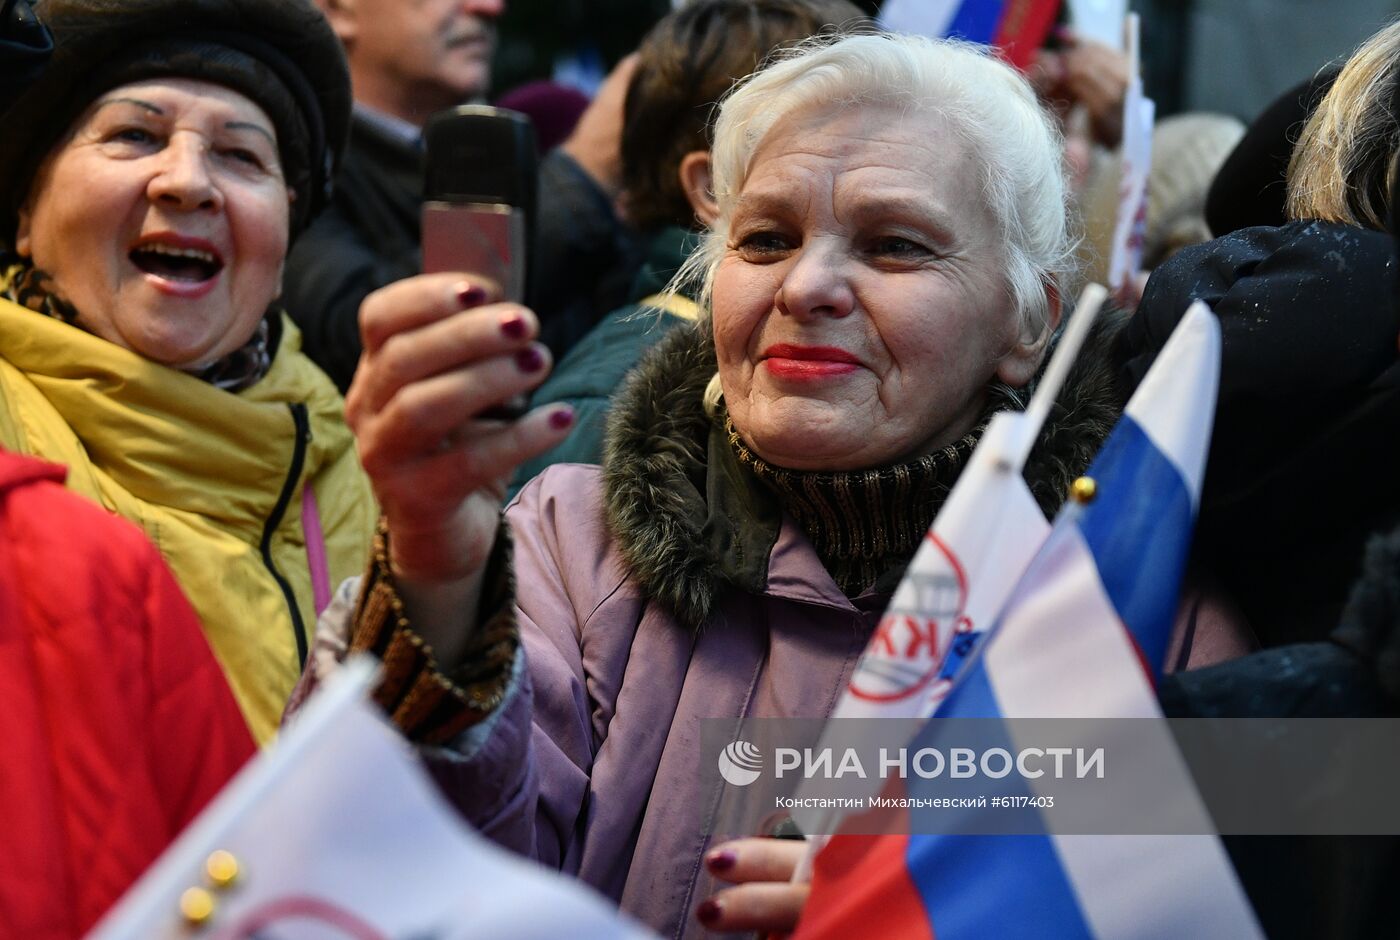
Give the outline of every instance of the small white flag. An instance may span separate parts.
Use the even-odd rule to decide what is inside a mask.
[[[1075,33],[1079,38],[1095,41],[1118,51],[1124,51],[1124,20],[1127,13],[1127,0],[1068,0],[1071,24]]]
[[[1131,13],[1128,18],[1128,47],[1131,77],[1124,102],[1121,160],[1122,173],[1108,276],[1108,287],[1116,293],[1123,294],[1142,265],[1147,220],[1148,184],[1151,167],[1152,137],[1155,118],[1155,102],[1145,96],[1139,72],[1138,39],[1138,16]]]
[[[407,744],[364,698],[375,667],[363,661],[348,663],[310,702],[274,746],[249,763],[94,930],[96,940],[154,940],[199,937],[222,940],[264,937],[442,940],[473,938],[642,938],[655,936],[627,920],[609,902],[577,883],[502,849],[470,830],[439,794]],[[213,862],[238,873],[225,887],[207,871],[214,852],[223,853]]]

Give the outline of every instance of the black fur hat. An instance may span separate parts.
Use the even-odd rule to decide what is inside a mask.
[[[325,206],[348,131],[351,101],[348,71],[342,45],[311,0],[39,0],[35,9],[53,34],[55,51],[42,76],[20,95],[0,120],[0,244],[10,243],[16,230],[18,208],[23,204],[39,165],[87,106],[106,91],[127,83],[162,77],[193,78],[229,87],[257,103],[274,123],[286,182],[297,193],[291,209],[291,232],[295,236]]]

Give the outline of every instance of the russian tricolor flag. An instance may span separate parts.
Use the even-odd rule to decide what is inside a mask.
[[[1174,813],[1196,823],[1186,831],[1210,833],[1209,819],[1161,715],[1153,691],[1166,654],[1204,470],[1218,382],[1220,327],[1199,302],[1184,317],[1087,474],[1097,486],[1093,499],[1066,508],[979,650],[913,747],[938,746],[939,718],[1147,718],[1143,749],[1155,789],[1143,799],[1170,801]],[[1214,835],[1057,835],[1053,809],[1043,811],[1044,832],[1030,835],[836,835],[817,858],[811,895],[795,937],[893,936],[945,940],[991,937],[1113,938],[1263,937],[1221,845]],[[1007,723],[1007,743],[1018,746],[1016,724]],[[910,780],[909,795],[918,796],[920,783]]]
[[[996,47],[1008,62],[1023,70],[1030,65],[1053,25],[1061,4],[1060,0],[887,0],[880,13],[880,24],[889,31],[912,33],[940,38],[957,38]]]

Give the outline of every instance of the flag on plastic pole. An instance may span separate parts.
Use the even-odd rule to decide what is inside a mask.
[[[1158,709],[1153,689],[1167,649],[1203,475],[1218,379],[1219,326],[1199,302],[1183,318],[1090,470],[1080,499],[1063,512],[995,625],[947,699],[911,747],[936,747],[942,718],[1147,718],[1141,749],[1153,787],[1141,799],[1166,802],[1199,833],[1211,832],[1209,819]],[[975,937],[1146,938],[1196,936],[1263,937],[1233,870],[1215,835],[1067,835],[1056,832],[1054,808],[1042,810],[1043,832],[1025,835],[902,835],[855,839],[837,836],[817,858],[812,892],[796,936],[800,940],[846,936],[856,927],[868,934],[958,940]],[[1015,722],[1005,722],[1010,746],[1020,748]]]
[[[364,697],[375,668],[365,660],[348,663],[310,702],[274,745],[247,766],[93,930],[92,940],[188,940],[192,937],[226,940],[265,937],[463,940],[467,938],[647,938],[655,935],[626,920],[612,904],[578,884],[498,847],[471,831],[440,795],[403,740]]]
[[[940,38],[956,38],[996,47],[1005,60],[1021,70],[1028,68],[1052,28],[1062,0],[886,0],[879,14],[880,26],[891,32],[909,33]]]

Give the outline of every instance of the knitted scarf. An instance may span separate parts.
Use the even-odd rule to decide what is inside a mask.
[[[848,472],[796,471],[768,464],[746,446],[727,414],[722,417],[727,438],[736,459],[776,494],[783,508],[799,524],[833,579],[847,596],[853,597],[870,587],[893,567],[907,565],[996,411],[1023,407],[1014,390],[999,383],[993,386],[990,401],[974,428],[961,438],[925,456],[891,466]]]

